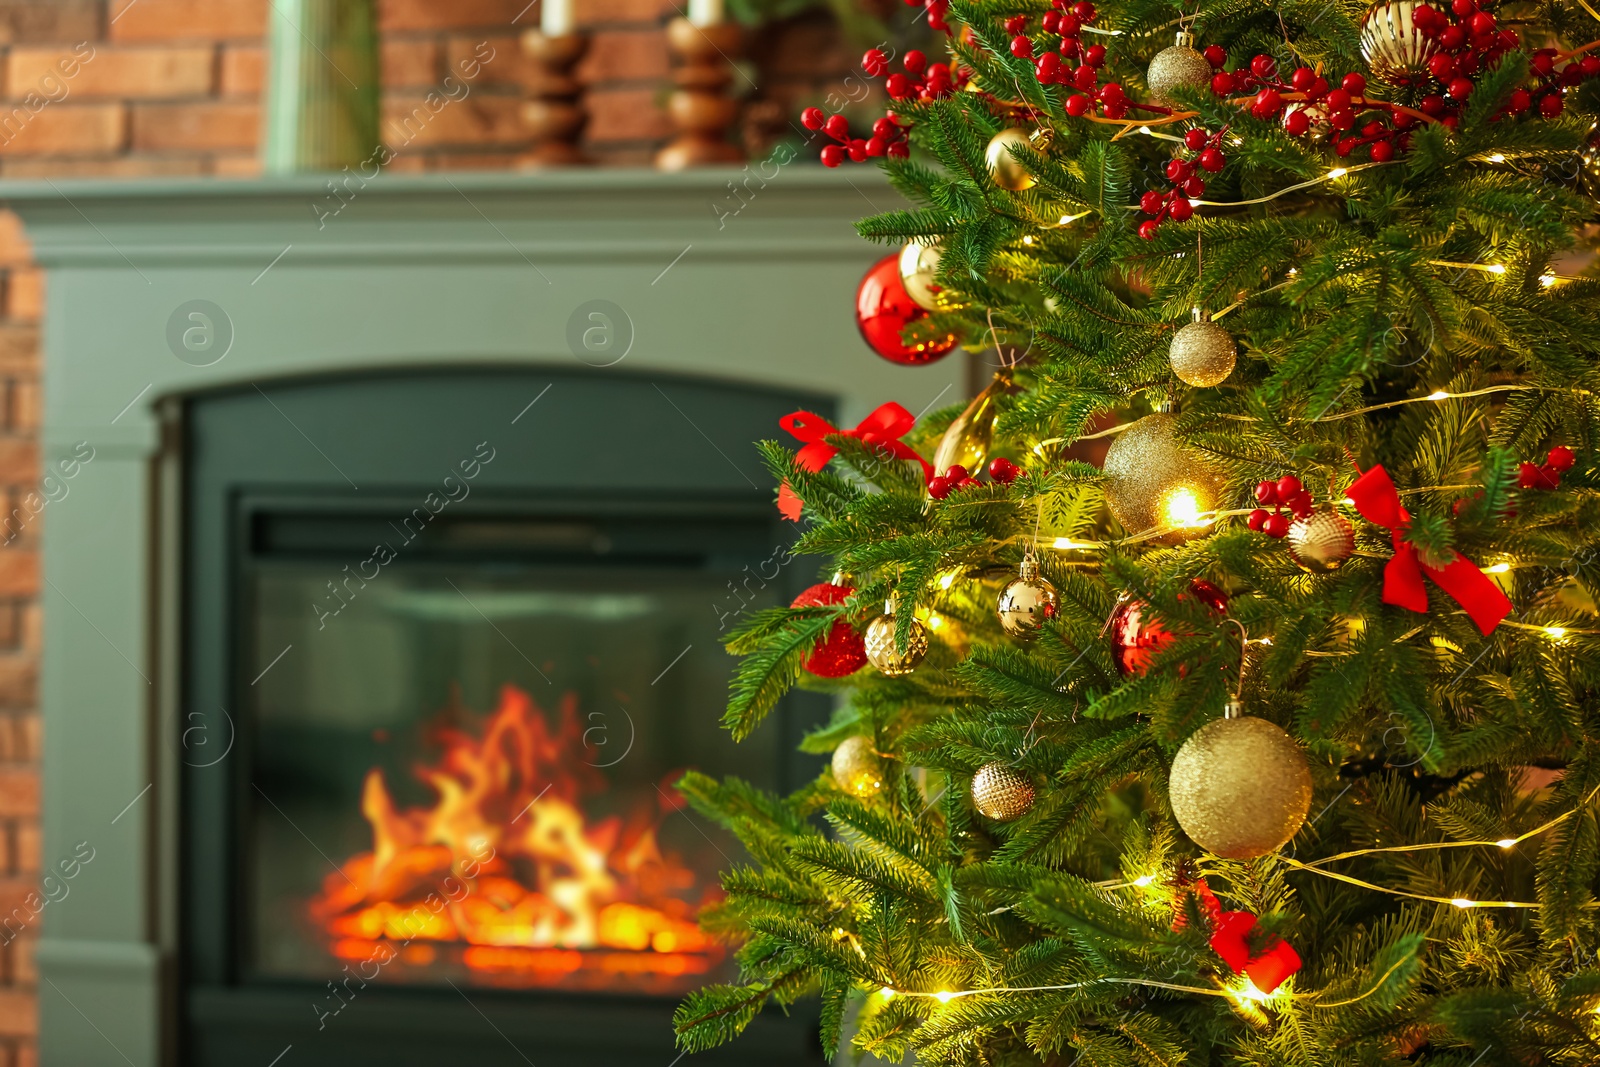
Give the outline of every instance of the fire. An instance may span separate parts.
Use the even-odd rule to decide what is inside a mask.
[[[471,971],[531,984],[558,982],[605,988],[652,989],[663,981],[707,973],[721,958],[721,949],[699,932],[694,913],[712,897],[697,890],[699,879],[676,855],[662,851],[657,832],[673,794],[645,801],[626,818],[610,815],[591,824],[580,802],[607,790],[606,775],[582,759],[584,743],[574,696],[563,697],[554,730],[528,693],[508,684],[480,733],[440,725],[432,733],[442,752],[436,762],[415,771],[437,798],[430,807],[399,809],[378,767],[366,772],[360,809],[372,829],[373,848],[349,858],[309,903],[309,914],[338,959],[370,959],[383,944],[400,946],[381,958],[428,966],[438,958],[430,942]]]

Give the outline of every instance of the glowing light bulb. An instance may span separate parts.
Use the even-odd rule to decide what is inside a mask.
[[[1497,275],[1501,275],[1505,274],[1507,268],[1501,264],[1489,264],[1485,269],[1489,272]]]
[[[1201,503],[1194,490],[1185,486],[1179,486],[1170,491],[1165,497],[1163,511],[1169,526],[1184,528],[1198,527],[1208,525],[1210,520],[1203,517]]]
[[[1026,245],[1031,245],[1035,242],[1031,235],[1025,235],[1022,239],[1022,243]]]
[[[1139,132],[1146,135],[1150,135],[1152,131],[1148,125],[1143,125],[1139,127]]]
[[[1299,272],[1297,268],[1290,268],[1287,273],[1288,277],[1297,277]]]
[[[1345,176],[1348,172],[1346,168],[1339,167],[1331,169],[1327,175],[1327,179],[1337,179]]]
[[[1135,879],[1132,884],[1139,887],[1146,887],[1152,884],[1155,879],[1153,875],[1146,874]]]
[[[1558,626],[1547,626],[1543,628],[1545,634],[1553,639],[1559,640],[1565,637],[1568,631],[1564,627]]]
[[[1501,153],[1494,153],[1488,157],[1488,160],[1493,163],[1500,163],[1505,161],[1506,157]]]
[[[1484,568],[1485,573],[1494,574],[1502,574],[1511,571],[1511,565],[1505,562],[1501,562]]]
[[[1451,902],[1453,906],[1464,910],[1474,906],[1474,901],[1464,898],[1454,898]]]
[[[1546,273],[1539,276],[1539,281],[1542,287],[1547,288],[1553,287],[1557,283],[1558,279],[1556,275],[1552,273]]]
[[[1052,548],[1060,550],[1065,550],[1087,548],[1093,547],[1092,543],[1088,542],[1081,542],[1065,537],[1057,537],[1052,543]]]
[[[1518,843],[1516,838],[1506,838],[1495,842],[1497,846],[1503,849],[1509,849],[1513,847]]]
[[[957,572],[949,572],[942,576],[939,581],[940,588],[944,590],[948,590],[956,580]]]
[[[880,991],[881,995],[885,1001],[891,1000],[897,995],[897,991],[892,988],[885,986]]]
[[[1234,991],[1239,998],[1256,1003],[1262,1003],[1270,999],[1271,995],[1260,990],[1254,984],[1252,980],[1246,977],[1241,986]]]
[[[948,991],[939,991],[933,995],[942,1004],[947,1004],[956,997],[956,993]]]
[[[930,612],[927,618],[927,625],[930,630],[936,631],[944,627],[945,621],[941,615],[935,612]]]
[[[1428,395],[1426,399],[1433,401],[1441,401],[1449,398],[1450,394],[1446,391],[1442,390],[1438,390]]]

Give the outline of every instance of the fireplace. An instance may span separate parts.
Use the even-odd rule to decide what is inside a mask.
[[[724,628],[817,577],[782,551],[793,528],[775,520],[769,480],[750,445],[801,404],[851,426],[887,399],[919,412],[962,396],[960,362],[897,368],[868,355],[849,316],[854,285],[879,253],[850,232],[855,216],[900,205],[881,177],[794,165],[719,216],[735,172],[385,175],[321,230],[308,206],[326,193],[322,180],[6,183],[47,275],[41,460],[76,460],[77,475],[43,517],[43,856],[53,863],[87,841],[96,857],[44,916],[38,950],[41,1061],[48,1064],[633,1064],[667,1067],[675,1057],[669,1018],[679,989],[728,974],[729,961],[686,923],[739,853],[708,824],[674,806],[673,777],[691,766],[784,788],[812,775],[794,739],[827,708],[819,695],[789,703],[751,741],[731,749],[717,723],[725,698]],[[809,1020],[771,1011],[720,1062],[805,1063],[817,1045]],[[618,351],[598,359],[586,341],[598,309]]]

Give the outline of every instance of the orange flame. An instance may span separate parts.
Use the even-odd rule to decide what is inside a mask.
[[[612,815],[590,826],[579,801],[607,789],[606,775],[581,759],[584,743],[575,696],[562,697],[555,730],[527,693],[508,684],[479,736],[442,725],[432,732],[443,753],[435,764],[415,769],[437,798],[432,807],[398,809],[378,767],[367,771],[360,806],[373,831],[373,849],[350,857],[309,903],[309,916],[329,939],[330,952],[342,959],[370,958],[372,948],[383,941],[457,943],[464,966],[531,982],[564,980],[578,971],[594,972],[600,985],[626,985],[641,975],[668,978],[706,973],[723,954],[696,926],[694,914],[715,892],[695,894],[699,878],[678,857],[660,848],[656,830],[667,811],[646,800],[627,820]],[[435,954],[410,951],[399,958],[431,963]]]

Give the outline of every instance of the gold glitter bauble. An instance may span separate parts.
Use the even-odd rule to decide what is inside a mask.
[[[1336,570],[1353,552],[1355,543],[1354,528],[1350,521],[1331,509],[1322,509],[1292,523],[1287,536],[1291,553],[1296,562],[1309,571],[1320,573]]]
[[[1586,139],[1586,144],[1579,154],[1578,183],[1583,192],[1593,200],[1600,201],[1600,121],[1591,126]]]
[[[965,410],[951,422],[942,436],[935,453],[933,464],[936,475],[943,475],[952,466],[961,465],[975,478],[987,459],[998,414],[999,400],[1011,386],[1011,373],[1009,368],[997,372],[989,385],[970,401]]]
[[[928,638],[926,629],[920,621],[913,618],[910,623],[907,645],[903,653],[897,650],[895,636],[897,625],[894,600],[885,604],[885,614],[873,620],[865,632],[864,640],[868,661],[886,676],[895,677],[910,674],[922,661],[928,650]]]
[[[1161,51],[1153,58],[1147,70],[1146,82],[1152,102],[1164,106],[1175,106],[1178,102],[1169,95],[1174,89],[1185,88],[1197,90],[1208,89],[1213,75],[1213,69],[1202,53],[1193,48],[1194,38],[1189,34],[1179,32],[1176,44]]]
[[[901,281],[911,299],[920,307],[930,312],[955,307],[955,302],[944,288],[937,283],[936,276],[942,252],[937,244],[927,244],[911,241],[903,247],[898,263]]]
[[[1185,383],[1197,387],[1212,387],[1224,381],[1232,372],[1236,364],[1237,348],[1235,340],[1227,330],[1208,319],[1202,318],[1181,327],[1175,334],[1169,347],[1169,361],[1176,376]]]
[[[986,817],[999,821],[1009,821],[1020,817],[1030,811],[1035,799],[1035,789],[1027,777],[1008,765],[998,762],[991,762],[981,767],[972,778],[971,793],[975,808]]]
[[[1373,74],[1381,80],[1394,85],[1405,85],[1428,77],[1427,61],[1440,48],[1436,38],[1430,39],[1419,32],[1413,21],[1413,13],[1419,5],[1411,0],[1374,3],[1363,18],[1359,39],[1361,50]]]
[[[1010,637],[1031,638],[1039,632],[1047,621],[1055,617],[1058,605],[1057,591],[1051,583],[1039,575],[1037,562],[1030,557],[1022,561],[1018,578],[1007,585],[1000,595],[997,604],[997,611],[1002,628]]]
[[[840,788],[858,797],[868,797],[878,792],[882,787],[882,772],[881,763],[871,739],[861,734],[844,739],[834,751],[831,763],[833,776]]]
[[[1105,473],[1104,494],[1114,516],[1132,534],[1158,527],[1171,528],[1160,540],[1177,541],[1210,527],[1218,490],[1217,473],[1197,454],[1183,447],[1174,433],[1175,419],[1171,414],[1159,413],[1144,417],[1118,435],[1107,451],[1102,467]]]
[[[1030,188],[1035,182],[1034,176],[1008,151],[1012,146],[1025,147],[1037,147],[1028,131],[1022,128],[1012,127],[1000,131],[989,141],[985,155],[986,163],[996,184],[1007,190],[1020,191]]]
[[[1215,720],[1198,729],[1182,746],[1173,761],[1169,779],[1169,799],[1179,825],[1194,842],[1212,854],[1226,859],[1248,859],[1274,852],[1292,838],[1303,823],[1312,798],[1312,780],[1303,752],[1291,736],[1273,723],[1250,715]]]

